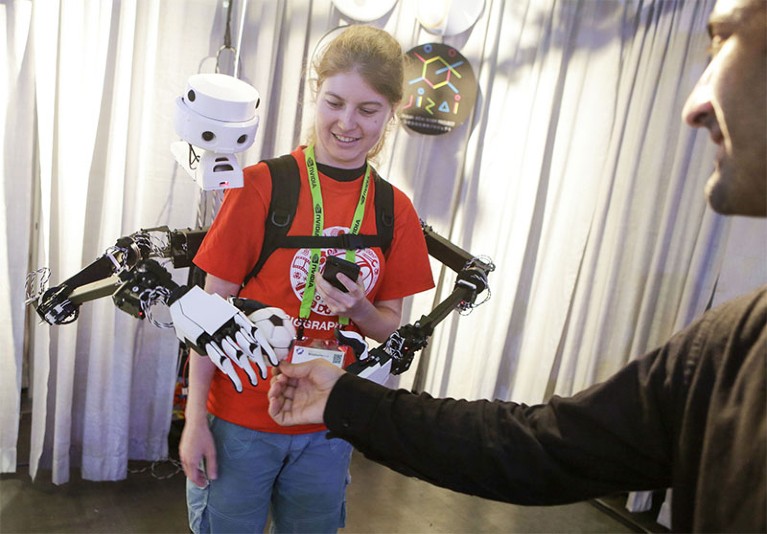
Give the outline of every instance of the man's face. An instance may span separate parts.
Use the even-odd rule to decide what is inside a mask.
[[[767,216],[767,0],[718,0],[709,20],[709,29],[711,36],[711,61],[688,99],[683,112],[684,120],[693,127],[706,127],[710,132],[711,138],[719,147],[716,157],[715,169],[706,186],[706,192],[710,205],[718,213],[757,216]]]

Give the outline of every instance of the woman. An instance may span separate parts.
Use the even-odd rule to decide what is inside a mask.
[[[253,386],[242,375],[243,391],[238,394],[227,377],[206,358],[193,357],[190,363],[189,394],[180,453],[186,476],[190,523],[193,532],[262,532],[270,511],[275,532],[334,532],[344,526],[345,500],[351,446],[342,440],[328,439],[323,425],[281,428],[268,416],[268,379]],[[207,273],[206,290],[226,297],[237,294],[284,309],[295,321],[303,344],[333,349],[334,328],[352,329],[381,342],[400,325],[403,298],[433,287],[426,246],[417,215],[408,197],[394,188],[394,235],[386,254],[378,247],[346,252],[341,250],[280,248],[271,254],[257,275],[241,285],[259,257],[271,195],[271,178],[268,166],[262,162],[245,170],[245,187],[228,191],[221,208],[194,262]],[[352,26],[330,42],[315,67],[317,111],[309,142],[291,153],[298,164],[301,184],[296,214],[289,235],[312,235],[319,207],[322,235],[346,233],[376,234],[375,182],[369,160],[381,150],[387,125],[392,121],[403,92],[403,51],[389,33],[367,26]],[[346,292],[328,283],[313,266],[312,255],[323,263],[330,254],[352,260],[362,268],[357,280],[339,273],[338,280]],[[343,355],[344,367],[354,361],[353,354]]]

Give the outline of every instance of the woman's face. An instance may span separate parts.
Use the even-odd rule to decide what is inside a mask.
[[[387,123],[392,116],[393,110],[387,99],[371,88],[357,72],[352,71],[337,74],[325,79],[319,90],[315,123],[316,144],[315,149],[316,160],[320,163],[340,168],[358,168],[365,164],[367,154],[381,138]]]

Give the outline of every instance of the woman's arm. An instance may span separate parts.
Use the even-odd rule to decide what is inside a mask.
[[[212,361],[206,356],[191,351],[190,356],[188,396],[185,412],[185,423],[179,446],[180,457],[185,474],[192,482],[201,487],[205,487],[206,479],[215,479],[217,475],[216,452],[214,442],[208,426],[206,403],[211,381],[216,369]],[[209,293],[214,293],[226,298],[237,294],[240,286],[211,275],[206,276],[205,290]],[[201,464],[204,460],[204,472]]]

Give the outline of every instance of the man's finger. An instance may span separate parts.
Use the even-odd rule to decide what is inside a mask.
[[[293,378],[302,378],[308,376],[311,370],[310,362],[306,362],[295,364],[284,361],[279,362],[279,366],[281,373],[288,377]]]

